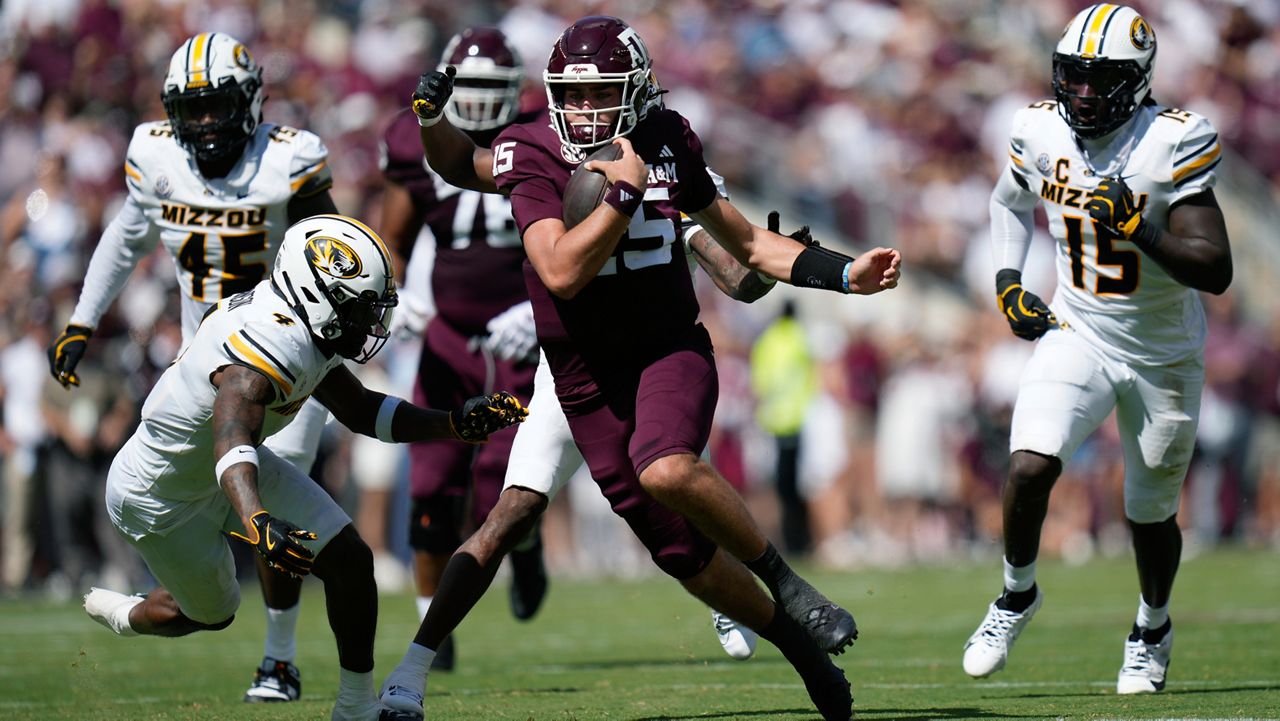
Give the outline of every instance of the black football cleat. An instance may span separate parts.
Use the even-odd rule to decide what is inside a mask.
[[[247,703],[264,703],[297,701],[301,694],[300,672],[292,663],[265,657],[260,666],[255,672],[254,679],[243,700]]]
[[[858,636],[856,623],[850,613],[834,603],[827,602],[807,608],[802,618],[797,619],[810,637],[820,648],[833,655],[840,655],[846,649],[851,646]]]
[[[420,714],[387,708],[384,708],[379,711],[378,721],[423,721],[424,716]]]
[[[444,638],[439,647],[430,668],[436,671],[453,671],[456,659],[456,651],[454,641],[451,635]]]
[[[849,721],[852,717],[853,700],[850,685],[843,671],[828,658],[823,658],[824,663],[801,674],[807,692],[825,721]]]
[[[511,610],[514,617],[522,621],[530,620],[538,611],[545,597],[548,587],[548,579],[542,555],[542,545],[540,535],[531,548],[521,551],[514,551],[509,554],[512,570],[512,581],[509,593]]]

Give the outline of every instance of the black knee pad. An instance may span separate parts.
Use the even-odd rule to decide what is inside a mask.
[[[409,538],[411,547],[418,551],[435,554],[452,554],[461,544],[461,524],[464,507],[464,498],[415,498],[412,505]]]
[[[717,547],[707,539],[698,534],[691,546],[664,549],[655,555],[651,553],[651,557],[655,564],[665,573],[678,581],[684,581],[692,578],[702,572],[710,563],[716,551]]]

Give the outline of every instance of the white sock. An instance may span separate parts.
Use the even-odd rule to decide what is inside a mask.
[[[415,642],[411,642],[402,660],[388,679],[388,683],[392,683],[402,686],[406,686],[425,696],[425,690],[428,672],[437,652]]]
[[[300,608],[300,602],[289,609],[276,609],[269,607],[265,607],[267,632],[264,646],[264,656],[280,661],[293,662],[296,655],[296,629]]]
[[[418,596],[416,599],[416,603],[419,620],[419,624],[424,619],[431,604],[434,596]]]
[[[336,706],[351,708],[358,708],[375,703],[374,688],[374,680],[372,671],[366,672],[356,672],[340,667],[340,675]]]
[[[91,617],[109,628],[115,633],[121,636],[137,636],[138,632],[134,630],[129,621],[129,614],[134,607],[143,601],[143,597],[126,595],[111,590],[94,587],[84,598],[84,607]]]
[[[1140,600],[1136,623],[1140,629],[1157,629],[1162,627],[1169,619],[1168,604],[1164,606],[1157,608],[1150,607],[1140,595]]]
[[[1028,566],[1016,567],[1010,564],[1008,560],[1004,558],[1004,586],[1007,591],[1018,592],[1030,590],[1035,584],[1036,564],[1033,560]]]

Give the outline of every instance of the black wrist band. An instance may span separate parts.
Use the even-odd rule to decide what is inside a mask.
[[[844,270],[848,263],[852,262],[853,258],[834,251],[808,246],[796,258],[791,269],[791,278],[790,282],[793,286],[815,288],[843,292],[847,292],[844,286]]]
[[[632,217],[643,201],[643,193],[626,181],[618,180],[612,186],[601,202],[608,204],[624,216],[628,218]]]

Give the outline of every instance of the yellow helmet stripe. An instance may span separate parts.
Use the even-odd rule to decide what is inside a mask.
[[[208,63],[207,52],[211,33],[200,33],[193,41],[192,53],[190,65],[189,79],[187,89],[203,87],[209,84],[207,73]]]
[[[1118,6],[1110,5],[1102,5],[1093,15],[1087,27],[1083,55],[1095,55],[1100,51],[1106,21],[1118,10]]]

